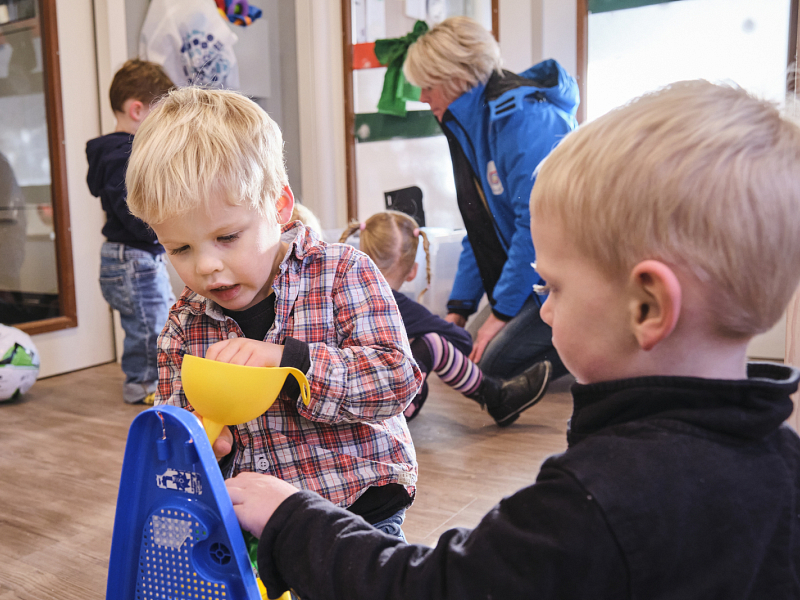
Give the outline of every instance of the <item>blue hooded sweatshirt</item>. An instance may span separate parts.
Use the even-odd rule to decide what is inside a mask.
[[[531,265],[536,259],[531,237],[529,202],[536,168],[562,138],[577,126],[575,115],[579,101],[576,81],[555,60],[546,60],[517,75],[509,72],[495,73],[485,85],[480,84],[463,94],[449,105],[441,124],[449,143],[453,165],[459,207],[467,230],[447,310],[466,316],[475,312],[483,292],[487,293],[495,316],[505,321],[514,317],[532,294],[532,286],[542,281]]]

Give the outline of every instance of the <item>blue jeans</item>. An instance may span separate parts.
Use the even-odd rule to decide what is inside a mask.
[[[479,363],[481,370],[489,376],[505,379],[514,377],[538,362],[549,360],[553,366],[553,380],[567,373],[552,343],[552,330],[541,318],[539,312],[540,308],[539,299],[532,296],[526,302],[518,314],[489,342]]]
[[[103,296],[112,308],[119,312],[125,335],[121,365],[126,378],[123,388],[123,400],[128,403],[139,403],[149,394],[156,391],[158,379],[157,358],[157,338],[166,323],[170,307],[175,301],[166,267],[164,255],[159,256],[118,243],[105,242],[101,248],[100,284]]]
[[[404,508],[386,519],[374,524],[373,527],[387,534],[398,538],[404,542],[407,541],[401,527],[404,521],[406,508]]]

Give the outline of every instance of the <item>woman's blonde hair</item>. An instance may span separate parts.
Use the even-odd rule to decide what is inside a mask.
[[[429,241],[425,232],[420,229],[416,221],[407,214],[396,211],[384,211],[371,216],[363,223],[354,220],[339,238],[342,243],[359,231],[359,249],[368,255],[385,276],[407,276],[415,263],[419,240],[422,238],[426,259],[426,271],[427,287],[418,295],[420,300],[430,285],[431,275]]]
[[[646,259],[661,260],[696,278],[707,287],[709,308],[719,333],[733,338],[749,336],[768,330],[781,316],[800,278],[800,128],[782,116],[775,106],[736,87],[700,81],[679,82],[630,102],[569,134],[542,163],[530,198],[532,220],[556,218],[578,249],[613,277],[626,277],[637,263]]]
[[[442,87],[448,95],[455,98],[479,84],[486,84],[493,72],[502,73],[502,63],[499,46],[492,34],[476,21],[469,18],[460,16],[446,19],[421,36],[410,46],[403,68],[404,76],[413,84],[421,88]]]
[[[265,111],[252,101],[236,92],[195,87],[186,87],[170,91],[152,110],[135,135],[127,172],[128,205],[132,213],[147,223],[156,224],[222,197],[233,205],[245,205],[256,210],[264,217],[275,219],[275,202],[288,182],[284,165],[282,136],[278,127]]]

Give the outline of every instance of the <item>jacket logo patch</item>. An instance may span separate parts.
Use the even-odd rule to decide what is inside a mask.
[[[493,194],[495,195],[499,195],[503,193],[504,189],[499,177],[496,166],[494,162],[490,160],[487,164],[487,179]]]

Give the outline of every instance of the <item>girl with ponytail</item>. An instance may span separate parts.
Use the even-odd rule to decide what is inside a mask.
[[[344,243],[353,235],[359,235],[359,249],[371,258],[391,287],[405,326],[413,356],[424,376],[433,371],[449,386],[475,401],[488,411],[500,427],[507,426],[514,422],[522,411],[532,406],[543,397],[550,379],[551,365],[546,361],[537,364],[512,379],[503,380],[487,376],[467,357],[472,349],[472,338],[466,330],[435,315],[418,302],[430,286],[431,278],[429,238],[412,217],[398,211],[383,211],[372,216],[364,222],[354,221],[342,234],[340,242]],[[415,280],[418,269],[416,258],[420,238],[426,255],[426,276],[427,286],[415,301],[398,291],[403,282]],[[419,413],[428,395],[427,381],[424,382],[417,395],[405,410],[406,419],[411,420]]]

